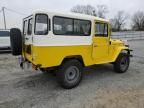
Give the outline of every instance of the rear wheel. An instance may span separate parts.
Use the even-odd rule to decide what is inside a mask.
[[[63,63],[61,67],[60,65],[59,71],[56,73],[57,75],[58,80],[62,87],[66,89],[70,89],[76,87],[81,82],[83,74],[83,67],[81,63],[77,60],[75,59],[71,59],[73,60],[69,60]]]
[[[114,68],[115,72],[120,73],[125,73],[128,69],[130,63],[130,59],[128,54],[126,53],[121,53],[118,57],[114,64]]]

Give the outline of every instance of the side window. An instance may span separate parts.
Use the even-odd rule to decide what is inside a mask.
[[[95,36],[107,37],[108,35],[108,24],[104,23],[101,23],[97,22],[96,25],[96,29]]]
[[[48,16],[44,14],[38,14],[36,15],[35,24],[35,35],[44,35],[48,34]]]
[[[23,23],[23,34],[26,35],[27,31],[27,21],[26,19]]]
[[[78,20],[74,20],[74,34],[77,35],[82,35],[86,36],[90,35],[91,29],[91,22],[90,21]]]
[[[91,23],[90,21],[77,19],[71,18],[61,17],[55,16],[53,20],[53,33],[56,35],[64,35],[79,36],[89,36],[91,32]]]
[[[28,24],[28,30],[27,34],[30,35],[32,34],[32,25],[33,19],[29,19]]]
[[[73,20],[69,18],[58,17],[54,17],[54,29],[53,27],[54,32],[53,30],[54,34],[59,35],[69,35],[73,34]]]

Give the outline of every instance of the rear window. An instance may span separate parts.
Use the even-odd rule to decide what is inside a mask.
[[[9,37],[10,36],[10,32],[8,31],[0,31],[0,37]]]

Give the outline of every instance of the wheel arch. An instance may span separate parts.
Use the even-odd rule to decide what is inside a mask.
[[[79,61],[81,63],[82,63],[83,66],[85,66],[85,64],[82,56],[80,55],[70,55],[72,56],[68,56],[64,57],[61,63],[62,64],[67,61],[71,59],[75,59]]]
[[[113,61],[116,61],[120,53],[126,53],[130,56],[131,56],[130,52],[133,50],[131,50],[127,47],[119,47],[116,51],[116,53],[115,53]]]

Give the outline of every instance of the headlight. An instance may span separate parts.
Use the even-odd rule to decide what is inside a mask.
[[[122,40],[122,42],[123,42],[125,46],[129,47],[128,41],[126,40]]]

